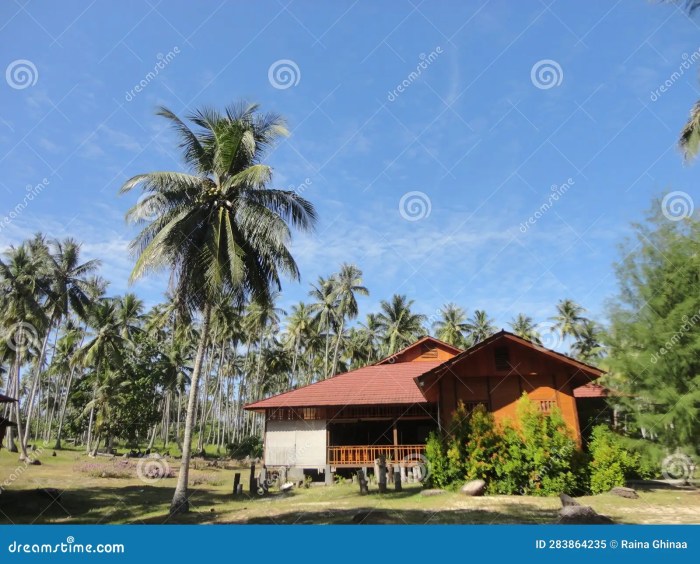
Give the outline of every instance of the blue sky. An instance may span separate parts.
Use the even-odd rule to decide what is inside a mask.
[[[134,232],[122,218],[137,196],[119,197],[116,192],[127,178],[144,171],[182,168],[172,134],[153,110],[162,103],[181,115],[200,105],[223,106],[242,97],[286,116],[292,134],[269,155],[278,188],[296,188],[316,205],[321,220],[315,235],[294,238],[293,250],[301,268],[302,282],[284,284],[283,307],[306,297],[309,283],[334,271],[345,261],[360,265],[372,294],[362,302],[362,315],[396,292],[410,295],[419,311],[432,316],[443,303],[455,301],[470,311],[485,308],[501,327],[521,310],[543,321],[560,298],[574,298],[598,318],[616,288],[612,265],[631,222],[642,218],[653,196],[672,189],[693,195],[700,168],[684,165],[674,144],[688,111],[699,96],[700,27],[674,7],[637,0],[576,2],[331,2],[191,2],[61,3],[18,0],[0,4],[2,68],[5,80],[0,82],[0,217],[26,203],[16,217],[0,226],[0,249],[40,230],[53,237],[72,236],[84,242],[86,255],[101,257],[113,293],[125,291],[132,261],[126,247]],[[162,275],[131,287],[150,304],[158,300],[167,282]],[[546,202],[552,206],[532,223],[527,221]],[[37,196],[27,201],[27,186],[33,186]],[[552,201],[553,185],[562,196]]]

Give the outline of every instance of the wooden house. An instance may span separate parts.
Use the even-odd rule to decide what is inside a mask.
[[[324,472],[344,468],[369,467],[382,453],[390,460],[410,464],[421,459],[429,432],[446,428],[460,400],[470,409],[482,404],[499,421],[516,419],[516,402],[525,392],[544,413],[558,406],[573,436],[580,442],[580,429],[575,390],[592,382],[603,374],[601,370],[554,351],[546,349],[506,331],[502,331],[464,351],[431,337],[424,337],[397,353],[374,364],[247,405],[245,408],[265,415],[264,464],[269,467],[300,468]]]

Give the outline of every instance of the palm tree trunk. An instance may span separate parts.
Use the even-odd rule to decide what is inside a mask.
[[[40,378],[46,354],[46,351],[50,335],[54,324],[52,319],[47,328],[42,344],[39,358],[36,365],[36,370],[33,379],[31,389],[26,408],[26,414],[25,431],[22,439],[25,449],[28,442],[35,400],[39,386]]]
[[[170,508],[170,515],[189,512],[188,489],[188,481],[191,452],[191,441],[194,422],[198,383],[209,336],[211,312],[211,306],[208,302],[204,307],[201,334],[192,374],[185,422],[184,439],[182,447],[182,456],[177,485]]]
[[[15,356],[15,379],[14,388],[17,393],[17,400],[14,404],[16,421],[15,420],[20,453],[20,460],[24,461],[29,459],[26,448],[26,444],[23,440],[20,404],[19,397],[20,381],[21,352],[18,350]]]
[[[338,358],[339,348],[340,343],[344,328],[345,315],[343,315],[337,335],[333,357],[332,370],[331,374],[336,374]]]
[[[73,378],[76,369],[74,365],[71,369],[66,387],[65,395],[61,409],[59,418],[56,441],[53,449],[59,450],[63,448],[61,444],[63,425],[67,408],[67,405]]]

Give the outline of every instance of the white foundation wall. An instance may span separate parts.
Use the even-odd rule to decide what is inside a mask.
[[[266,426],[264,459],[266,466],[281,466],[311,468],[323,468],[326,463],[326,420],[296,420],[294,421],[268,421]]]

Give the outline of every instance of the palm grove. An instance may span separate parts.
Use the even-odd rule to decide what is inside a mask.
[[[169,271],[171,284],[166,299],[148,310],[136,295],[109,296],[107,282],[99,276],[100,261],[83,259],[80,244],[73,240],[49,240],[40,234],[7,251],[0,263],[0,296],[5,337],[0,343],[5,394],[21,399],[5,409],[19,425],[8,437],[8,447],[30,460],[30,445],[46,440],[57,449],[70,439],[92,453],[117,446],[178,448],[182,460],[171,512],[187,511],[188,468],[191,455],[209,446],[220,452],[244,443],[254,444],[262,431],[262,421],[241,408],[248,402],[377,361],[429,333],[463,349],[495,333],[494,322],[483,309],[469,313],[457,304],[446,304],[431,317],[419,313],[415,301],[402,294],[381,301],[379,310],[360,319],[358,299],[368,295],[359,267],[349,264],[310,285],[308,300],[283,311],[277,303],[282,278],[299,279],[299,271],[289,249],[292,230],[311,231],[317,219],[312,205],[294,192],[271,189],[271,168],[262,162],[267,150],[286,132],[282,117],[263,113],[255,106],[239,104],[220,112],[206,108],[189,115],[190,126],[164,107],[157,112],[175,129],[188,171],[138,174],[123,185],[122,193],[141,187],[142,195],[126,217],[142,229],[131,244],[136,259],[132,281],[156,271]],[[543,327],[556,332],[579,360],[613,367],[611,379],[632,398],[646,393],[643,410],[633,400],[622,406],[630,416],[629,436],[660,441],[663,448],[688,447],[698,435],[696,357],[697,331],[689,331],[673,351],[640,375],[638,350],[651,355],[675,327],[674,318],[700,309],[689,270],[674,271],[662,257],[650,262],[647,246],[668,245],[680,261],[692,259],[690,242],[697,246],[697,226],[690,221],[670,224],[657,217],[640,238],[642,250],[628,256],[617,272],[623,290],[613,311],[610,335],[572,300],[559,300],[554,317],[542,324],[521,312],[508,323],[513,332],[539,344]],[[681,290],[666,293],[654,316],[639,317],[638,301],[657,291],[653,284],[672,284],[684,275]],[[645,276],[640,276],[635,261],[644,262]],[[663,401],[651,397],[656,389],[663,390]],[[682,301],[683,309],[675,312],[673,300]],[[670,427],[680,433],[661,432]]]

